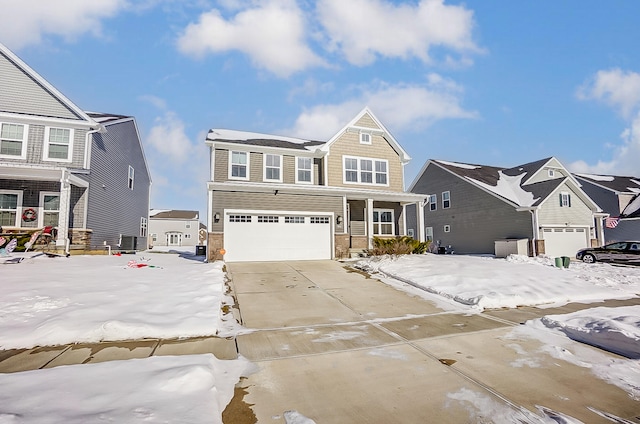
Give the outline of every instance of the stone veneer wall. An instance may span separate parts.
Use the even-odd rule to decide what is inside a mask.
[[[221,233],[208,233],[207,251],[207,257],[209,261],[222,260],[225,258],[220,253],[220,249],[222,249],[224,244],[224,235]]]
[[[341,259],[349,257],[350,239],[350,234],[334,234],[335,246],[335,251],[334,253],[335,259]]]
[[[93,230],[89,229],[79,229],[75,228],[69,230],[70,245],[77,249],[82,249],[89,250],[91,245],[91,238]]]

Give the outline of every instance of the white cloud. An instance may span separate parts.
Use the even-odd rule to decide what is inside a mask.
[[[319,0],[317,7],[319,18],[326,31],[330,42],[329,49],[341,51],[348,62],[357,65],[369,65],[379,56],[405,59],[415,57],[427,63],[431,61],[430,49],[435,46],[441,46],[461,53],[481,51],[472,40],[472,30],[474,26],[473,12],[461,6],[444,5],[444,0],[421,0],[417,5],[401,3],[397,5],[387,1],[379,0]],[[449,56],[445,62],[453,60]],[[460,64],[469,62],[463,59]]]
[[[625,117],[629,118],[640,105],[640,74],[632,71],[626,71],[616,68],[614,69],[598,71],[590,80],[578,89],[577,94],[578,98],[584,100],[598,100],[616,109]]]
[[[45,35],[56,35],[71,40],[85,33],[89,33],[95,36],[100,36],[102,28],[101,20],[115,16],[128,5],[127,0],[78,0],[32,1],[0,0],[0,13],[2,20],[0,27],[0,40],[11,48],[17,50],[26,46],[40,43]]]
[[[163,116],[155,118],[155,124],[151,129],[147,138],[147,145],[151,146],[154,150],[164,156],[166,160],[174,164],[183,164],[191,155],[194,145],[185,133],[185,124],[173,112],[167,111]]]
[[[460,104],[463,88],[452,81],[435,74],[429,74],[425,84],[398,84],[378,83],[371,87],[360,88],[360,94],[355,98],[340,104],[320,105],[305,111],[297,118],[294,128],[283,132],[295,136],[320,140],[326,140],[354,117],[363,107],[368,106],[380,118],[387,128],[397,131],[414,131],[422,129],[439,120],[446,119],[473,119],[478,117],[477,112],[465,110]]]
[[[265,69],[281,77],[286,77],[298,71],[324,63],[305,43],[305,30],[306,26],[304,14],[294,0],[269,0],[257,3],[254,7],[243,10],[227,20],[218,9],[214,9],[202,14],[197,22],[188,25],[178,40],[178,47],[181,52],[190,56],[201,57],[208,53],[217,53],[235,50],[242,51],[250,57],[255,66]]]
[[[572,172],[616,175],[633,176],[640,177],[640,168],[638,165],[640,162],[640,112],[639,112],[632,121],[630,127],[624,130],[621,136],[622,144],[613,147],[612,154],[612,159],[609,161],[599,161],[594,165],[590,165],[582,160],[571,163],[567,166]]]

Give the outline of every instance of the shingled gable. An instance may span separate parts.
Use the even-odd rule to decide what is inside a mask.
[[[8,62],[15,67],[15,72],[16,76],[29,79],[24,81],[29,88],[27,93],[24,92],[25,86],[19,87],[13,83],[11,78],[4,78],[0,79],[0,90],[3,94],[3,98],[11,100],[16,99],[26,99],[30,93],[34,95],[38,93],[47,93],[50,100],[49,106],[49,110],[66,111],[63,116],[53,116],[53,114],[42,114],[36,115],[44,118],[63,119],[76,122],[94,129],[101,129],[101,125],[94,120],[87,114],[59,91],[39,74],[1,43],[0,44],[0,56],[4,56]],[[15,106],[20,104],[20,101],[16,101],[12,110],[0,110],[0,113],[7,113],[12,115],[16,113],[22,113],[16,111]]]
[[[382,136],[397,153],[399,156],[402,163],[405,164],[409,162],[411,158],[386,128],[371,111],[367,106],[355,116],[351,121],[338,131],[335,134],[329,141],[322,145],[321,150],[329,153],[332,144],[339,139],[341,135],[350,130],[357,131],[365,131],[378,132],[382,134]],[[374,129],[370,127],[365,127],[357,125],[358,123],[365,115],[368,115],[378,128]]]
[[[189,220],[198,219],[199,215],[199,211],[183,210],[161,210],[157,211],[152,209],[150,213],[150,218],[157,219],[185,219]]]
[[[314,151],[319,146],[325,143],[321,141],[316,141],[282,136],[251,132],[222,129],[211,129],[207,136],[206,142],[220,142],[244,145],[279,148],[298,150]]]
[[[616,193],[635,194],[640,193],[640,178],[636,177],[624,176],[602,175],[579,173],[574,175],[579,179],[586,181],[598,186]]]
[[[429,165],[437,166],[449,172],[510,204],[515,207],[537,207],[546,201],[563,183],[567,182],[574,187],[581,199],[599,211],[599,207],[583,192],[575,179],[570,177],[562,177],[534,183],[527,183],[550,162],[554,161],[561,167],[555,158],[552,157],[510,168],[504,168],[474,164],[463,163],[438,160],[429,160],[409,188],[410,192]],[[505,176],[511,177],[512,192],[523,191],[519,194],[505,193],[502,187],[499,187],[499,180]],[[532,197],[529,202],[528,196],[521,195],[528,192]],[[523,201],[523,197],[527,197],[527,202]],[[519,184],[515,184],[516,179],[519,179]]]

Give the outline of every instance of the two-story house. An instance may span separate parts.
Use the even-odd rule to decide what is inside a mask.
[[[156,210],[152,209],[150,212],[149,229],[150,241],[150,246],[195,246],[199,244],[200,225],[199,220],[199,212],[190,210]]]
[[[211,155],[211,179],[208,183],[208,258],[219,259],[223,250],[225,261],[305,260],[340,258],[349,255],[352,249],[362,250],[371,247],[373,236],[390,237],[406,234],[406,206],[421,203],[425,196],[405,192],[403,168],[411,158],[369,109],[365,108],[326,142],[256,133],[219,129],[210,130],[206,139]],[[421,207],[415,219],[421,221]]]
[[[135,121],[132,117],[117,116],[85,112],[72,102],[7,48],[0,43],[0,225],[5,233],[27,233],[46,226],[56,227],[57,236],[55,243],[59,248],[102,249],[106,245],[134,248],[138,239],[146,247],[149,193],[151,182]]]
[[[630,240],[640,240],[640,177],[586,174],[574,174],[577,180],[581,182],[584,190],[610,217],[605,220],[604,237],[606,243]]]
[[[456,253],[477,254],[494,254],[497,240],[528,240],[528,253],[532,255],[545,254],[551,256],[575,256],[578,249],[603,243],[602,228],[603,214],[598,206],[582,189],[577,181],[557,159],[553,157],[509,168],[435,160],[428,160],[410,187],[410,191],[425,194],[424,217],[426,238],[441,246],[450,246]],[[410,222],[408,227],[417,230],[417,222]]]

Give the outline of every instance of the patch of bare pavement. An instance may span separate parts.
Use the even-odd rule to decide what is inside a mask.
[[[242,322],[247,330],[236,338],[239,353],[257,364],[259,371],[242,380],[236,387],[236,396],[225,412],[224,423],[282,423],[307,418],[318,423],[378,423],[561,422],[558,417],[570,417],[585,423],[609,423],[617,417],[621,422],[640,423],[640,403],[623,390],[596,377],[589,369],[556,359],[544,353],[538,340],[513,338],[512,331],[527,320],[558,313],[566,313],[594,306],[620,306],[639,303],[640,299],[589,304],[572,304],[550,309],[526,308],[492,310],[479,314],[445,311],[426,298],[409,294],[357,272],[348,272],[338,261],[268,263],[232,263],[227,265]]]

